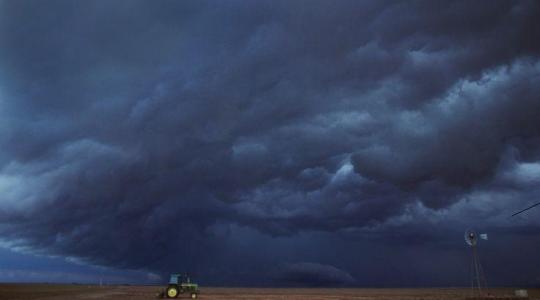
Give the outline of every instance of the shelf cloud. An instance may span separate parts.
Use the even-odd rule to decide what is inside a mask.
[[[28,253],[74,257],[87,264],[160,273],[191,272],[208,284],[271,285],[264,273],[278,264],[286,266],[281,272],[301,284],[415,285],[460,284],[462,270],[455,266],[461,256],[468,267],[461,233],[470,226],[485,228],[495,249],[486,255],[486,260],[507,262],[507,274],[493,274],[494,282],[533,284],[539,259],[531,256],[525,271],[517,269],[523,257],[513,257],[503,249],[510,243],[529,245],[540,242],[538,218],[524,216],[508,221],[508,215],[540,198],[540,42],[539,3],[534,1],[336,1],[260,1],[256,2],[152,1],[0,1],[0,235],[5,247]],[[448,275],[434,275],[442,267],[420,263],[426,259],[445,258]],[[416,277],[403,276],[402,269],[414,270]],[[381,265],[394,273],[378,273]],[[393,258],[376,265],[385,255]],[[372,271],[370,279],[361,273]]]

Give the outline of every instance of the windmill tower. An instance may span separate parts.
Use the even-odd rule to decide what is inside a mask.
[[[481,296],[485,293],[487,293],[487,284],[484,272],[479,259],[477,247],[478,247],[478,240],[481,239],[487,240],[487,234],[481,234],[479,235],[475,232],[471,230],[467,230],[464,235],[466,244],[471,248],[471,289],[473,296]]]

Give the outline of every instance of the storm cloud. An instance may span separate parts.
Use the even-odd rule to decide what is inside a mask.
[[[211,283],[273,285],[271,273],[276,262],[286,266],[284,274],[304,285],[344,284],[377,285],[467,283],[468,276],[454,266],[462,257],[465,270],[468,266],[461,239],[462,231],[472,226],[500,234],[498,246],[486,259],[520,263],[504,250],[515,245],[539,246],[540,225],[537,212],[508,221],[508,215],[540,198],[540,7],[536,1],[291,1],[182,1],[79,1],[0,1],[0,231],[5,247],[34,254],[68,256],[87,264],[164,273],[188,271]],[[540,259],[532,258],[526,270],[513,269],[495,278],[496,283],[538,284]],[[436,275],[438,269],[422,262],[427,258],[444,260],[449,272]],[[379,254],[394,257],[379,264],[364,261]],[[360,275],[366,269],[373,271],[370,278]]]
[[[354,283],[354,279],[350,274],[332,266],[316,264],[317,263],[297,263],[283,266],[278,274],[279,274],[278,280],[281,280],[281,284],[286,286],[289,285],[312,286],[331,285],[337,286],[344,285],[350,285]]]

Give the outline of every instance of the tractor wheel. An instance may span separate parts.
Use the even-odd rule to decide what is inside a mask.
[[[167,298],[177,298],[178,296],[178,289],[175,287],[173,286],[171,286],[167,288],[166,293]]]
[[[191,296],[192,299],[195,299],[199,296],[195,293],[192,293]]]

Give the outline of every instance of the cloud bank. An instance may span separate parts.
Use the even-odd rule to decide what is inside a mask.
[[[287,274],[310,286],[332,281],[314,274],[322,270],[341,284],[380,285],[460,283],[464,271],[451,266],[461,258],[467,266],[460,234],[472,225],[500,233],[500,249],[486,255],[514,265],[522,261],[505,253],[509,243],[538,244],[539,222],[531,216],[508,221],[505,216],[539,198],[540,168],[540,32],[538,3],[533,1],[415,2],[367,1],[228,2],[122,1],[67,2],[0,1],[0,215],[0,232],[6,247],[39,254],[72,256],[90,264],[167,273],[187,270],[214,284],[274,284],[257,266],[270,270],[276,262],[289,266]],[[502,284],[512,280],[536,285],[539,260],[533,257],[526,269],[493,276]],[[448,275],[433,275],[438,271],[419,262],[427,258],[446,260]],[[378,266],[365,260],[380,255],[395,257]],[[373,271],[371,279],[359,276],[366,268]],[[330,258],[339,251],[342,259]]]

